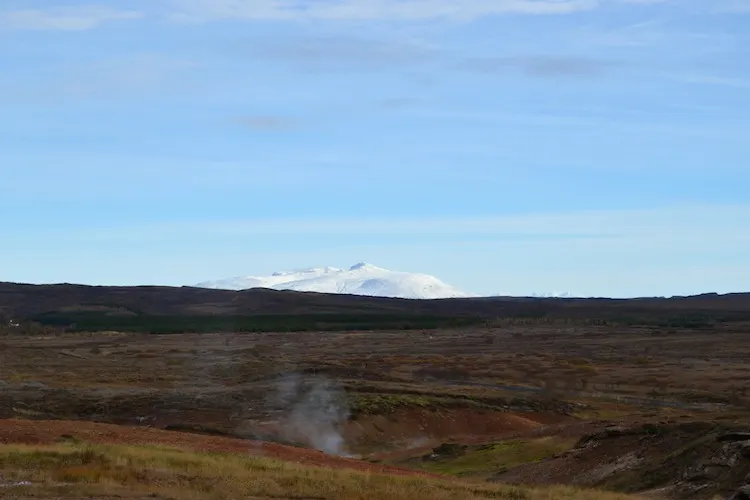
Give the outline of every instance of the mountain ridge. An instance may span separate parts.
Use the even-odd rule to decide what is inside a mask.
[[[268,276],[238,276],[224,279],[204,281],[193,286],[200,288],[232,290],[236,291],[257,288],[264,288],[276,290],[284,290],[396,298],[420,299],[469,298],[477,295],[465,292],[430,275],[419,273],[411,273],[388,270],[366,262],[359,262],[345,269],[327,266],[298,269],[287,271],[277,271]]]

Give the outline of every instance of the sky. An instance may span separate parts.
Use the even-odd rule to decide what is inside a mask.
[[[750,0],[86,0],[2,0],[0,14],[0,282],[190,285],[204,280],[317,266],[346,267],[363,260],[388,269],[432,274],[465,291],[483,295],[549,293],[625,297],[750,291]]]

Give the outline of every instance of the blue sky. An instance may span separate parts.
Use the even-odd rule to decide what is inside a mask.
[[[583,295],[625,296],[750,291],[750,1],[742,0],[165,0],[96,1],[4,0],[0,6],[0,222],[0,281],[109,284],[190,284],[209,279],[320,265],[344,267],[363,260],[389,269],[431,273],[462,289],[479,294],[522,294],[566,291]]]

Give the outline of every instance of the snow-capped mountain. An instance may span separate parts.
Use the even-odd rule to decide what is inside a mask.
[[[323,267],[284,272],[277,272],[269,276],[254,276],[238,277],[199,283],[197,287],[218,289],[241,290],[253,288],[269,288],[279,290],[288,290],[401,298],[422,299],[456,298],[473,296],[445,283],[430,275],[391,271],[365,263],[359,263],[347,269]]]
[[[537,298],[576,298],[576,296],[569,292],[548,292],[546,293],[533,293],[530,297]]]

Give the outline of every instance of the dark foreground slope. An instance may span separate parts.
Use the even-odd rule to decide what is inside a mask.
[[[58,285],[35,285],[0,283],[0,315],[6,319],[19,319],[76,330],[102,330],[145,331],[158,333],[216,331],[268,331],[403,328],[428,328],[484,323],[491,321],[520,320],[638,324],[698,327],[738,321],[750,321],[750,294],[706,295],[673,298],[613,299],[543,299],[502,297],[467,299],[413,300],[267,290],[228,291],[187,287],[100,287],[64,284]]]

